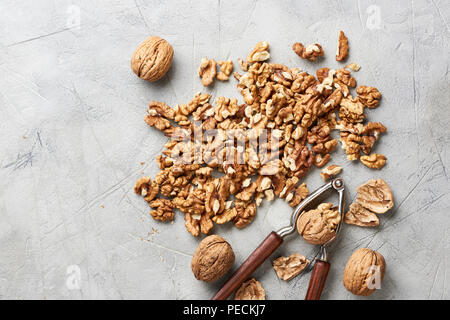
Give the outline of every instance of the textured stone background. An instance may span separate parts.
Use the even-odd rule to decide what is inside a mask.
[[[0,164],[0,298],[23,299],[101,299],[145,299],[156,298],[179,299],[208,299],[222,283],[208,284],[196,281],[190,270],[190,258],[199,241],[186,232],[182,216],[178,214],[173,225],[152,221],[146,203],[132,191],[136,179],[144,173],[152,176],[158,171],[154,159],[167,139],[143,122],[149,99],[161,100],[171,105],[188,101],[195,92],[203,89],[195,72],[202,56],[220,59],[245,57],[257,41],[266,40],[270,43],[272,60],[313,71],[319,66],[339,67],[334,58],[339,28],[350,38],[350,59],[363,67],[355,75],[359,83],[378,87],[384,96],[380,108],[367,111],[369,120],[382,121],[389,129],[376,146],[376,152],[387,154],[388,164],[380,171],[373,171],[357,163],[347,162],[341,149],[333,155],[332,162],[343,165],[349,203],[354,198],[356,187],[370,178],[383,177],[393,189],[396,202],[395,208],[381,218],[381,226],[375,230],[345,225],[340,241],[333,247],[330,258],[332,266],[323,299],[358,299],[344,289],[341,280],[346,260],[357,247],[369,247],[383,253],[387,262],[387,273],[381,289],[368,299],[448,299],[450,283],[447,274],[449,267],[450,152],[449,105],[450,2],[444,0],[382,1],[188,1],[172,2],[133,0],[98,1],[2,0],[0,4]],[[226,237],[235,250],[237,262],[241,262],[269,232],[286,224],[291,211],[283,201],[263,205],[252,225],[240,231],[229,225],[215,228],[214,232]],[[163,80],[153,84],[139,80],[130,70],[130,58],[137,45],[152,33],[166,38],[175,48],[174,64]],[[309,276],[299,277],[289,282],[279,281],[268,260],[254,275],[265,287],[268,299],[303,299]],[[317,64],[302,61],[289,49],[294,41],[322,43],[328,57]],[[293,252],[308,254],[314,249],[294,234],[272,258]],[[240,97],[232,80],[207,89],[211,94]],[[306,178],[310,190],[322,185],[317,169]]]

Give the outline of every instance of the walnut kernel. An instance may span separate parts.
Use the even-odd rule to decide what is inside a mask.
[[[336,61],[342,61],[346,59],[348,55],[349,49],[348,43],[348,39],[345,35],[343,31],[341,30],[339,33],[338,48],[336,54]]]
[[[381,98],[381,94],[378,90],[377,88],[368,86],[358,86],[356,90],[356,91],[358,95],[358,99],[367,107],[371,109],[376,108],[378,105]]]
[[[323,180],[325,181],[337,175],[342,171],[342,167],[341,167],[337,165],[331,165],[327,167],[323,169],[322,169],[320,174]]]
[[[203,86],[207,87],[208,86],[212,84],[216,75],[216,68],[217,62],[213,59],[209,59],[206,57],[201,59],[201,63],[199,67],[198,74],[200,78],[201,76]]]
[[[247,62],[251,63],[264,61],[270,58],[270,54],[268,51],[269,49],[269,45],[267,41],[261,41],[263,42],[258,42],[255,46],[253,50],[247,57]]]
[[[233,69],[233,64],[232,60],[230,60],[224,61],[220,60],[216,63],[218,63],[220,67],[220,70],[218,74],[217,72],[217,79],[224,81],[228,80],[231,73]]]
[[[373,169],[381,169],[386,163],[386,157],[382,154],[381,154],[374,153],[367,156],[362,156],[360,157],[360,161],[366,166]]]
[[[306,59],[310,61],[315,61],[318,57],[323,56],[324,56],[324,51],[321,45],[316,43],[314,44],[309,45],[305,47],[303,44],[297,42],[295,43],[294,43],[292,48],[293,50],[297,55],[303,59]]]

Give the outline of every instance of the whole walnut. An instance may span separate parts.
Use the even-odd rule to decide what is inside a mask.
[[[151,36],[140,44],[134,53],[131,62],[132,71],[139,77],[150,82],[156,81],[163,77],[167,72],[171,65],[174,51],[171,45],[165,40],[157,36]]]
[[[367,248],[360,248],[353,253],[347,263],[344,272],[343,283],[347,290],[356,295],[367,296],[371,295],[375,290],[380,288],[385,272],[386,267],[384,257],[379,253]]]
[[[223,276],[232,266],[235,260],[235,256],[233,250],[226,240],[219,236],[215,235],[211,235],[202,240],[194,253],[191,263],[192,270],[196,279],[208,282],[211,282],[216,280]]]
[[[335,237],[337,226],[339,225],[341,218],[339,212],[334,208],[332,208],[332,203],[322,203],[316,209],[305,212],[301,214],[297,221],[297,228],[298,232],[308,243],[321,245]]]

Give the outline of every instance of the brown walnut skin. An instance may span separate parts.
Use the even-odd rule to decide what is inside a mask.
[[[156,81],[163,77],[166,74],[170,67],[172,62],[174,51],[171,45],[165,40],[157,36],[151,36],[141,43],[135,51],[131,61],[131,66],[134,73],[139,77],[145,80],[152,82]]]
[[[219,236],[215,235],[211,235],[201,241],[192,258],[191,265],[192,270],[196,279],[201,281],[212,282],[222,277],[232,266],[235,260],[235,256],[233,250],[226,240]]]
[[[349,259],[344,270],[343,283],[347,290],[356,295],[365,296],[371,295],[377,288],[369,288],[369,281],[374,279],[371,270],[370,271],[371,266],[379,267],[379,280],[382,281],[384,277],[386,265],[384,258],[380,253],[367,248],[361,248],[356,250]]]

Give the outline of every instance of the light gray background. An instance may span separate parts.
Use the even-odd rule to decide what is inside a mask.
[[[358,299],[343,288],[341,279],[346,261],[356,248],[369,247],[383,254],[387,262],[387,272],[381,289],[367,299],[448,299],[450,282],[447,276],[449,265],[450,150],[449,73],[450,3],[445,0],[383,1],[170,1],[23,1],[1,0],[0,9],[0,299],[208,299],[224,280],[211,284],[196,281],[190,270],[191,256],[201,238],[194,238],[185,230],[183,216],[178,213],[173,224],[158,223],[148,215],[149,207],[132,190],[136,179],[144,174],[152,176],[158,171],[154,160],[167,138],[144,123],[148,102],[154,98],[172,105],[189,101],[195,92],[203,90],[196,72],[202,56],[218,59],[245,57],[257,41],[267,40],[271,46],[272,61],[300,67],[311,72],[320,66],[340,67],[334,59],[339,29],[344,30],[350,41],[350,60],[363,66],[355,75],[359,84],[376,86],[384,95],[379,108],[367,111],[369,120],[383,122],[389,130],[376,145],[376,152],[388,155],[387,165],[380,171],[369,170],[360,163],[346,161],[342,149],[332,155],[332,163],[343,165],[349,203],[354,198],[356,187],[371,178],[382,177],[392,187],[396,205],[390,212],[380,217],[381,225],[375,229],[345,226],[340,241],[332,250],[330,258],[332,266],[323,299]],[[236,253],[235,269],[269,232],[286,224],[291,211],[282,200],[261,207],[254,222],[242,231],[228,225],[213,229],[229,241]],[[175,49],[174,62],[168,74],[158,83],[146,83],[131,72],[130,59],[137,44],[153,33],[167,39]],[[254,275],[266,288],[267,299],[303,299],[309,276],[299,277],[289,282],[279,281],[268,260]],[[325,48],[326,58],[315,64],[303,61],[290,50],[294,41],[306,43],[319,42]],[[307,254],[313,249],[294,234],[273,257],[294,252]],[[240,97],[233,79],[205,90],[216,96]],[[317,168],[307,178],[308,188],[313,189],[322,184]]]

